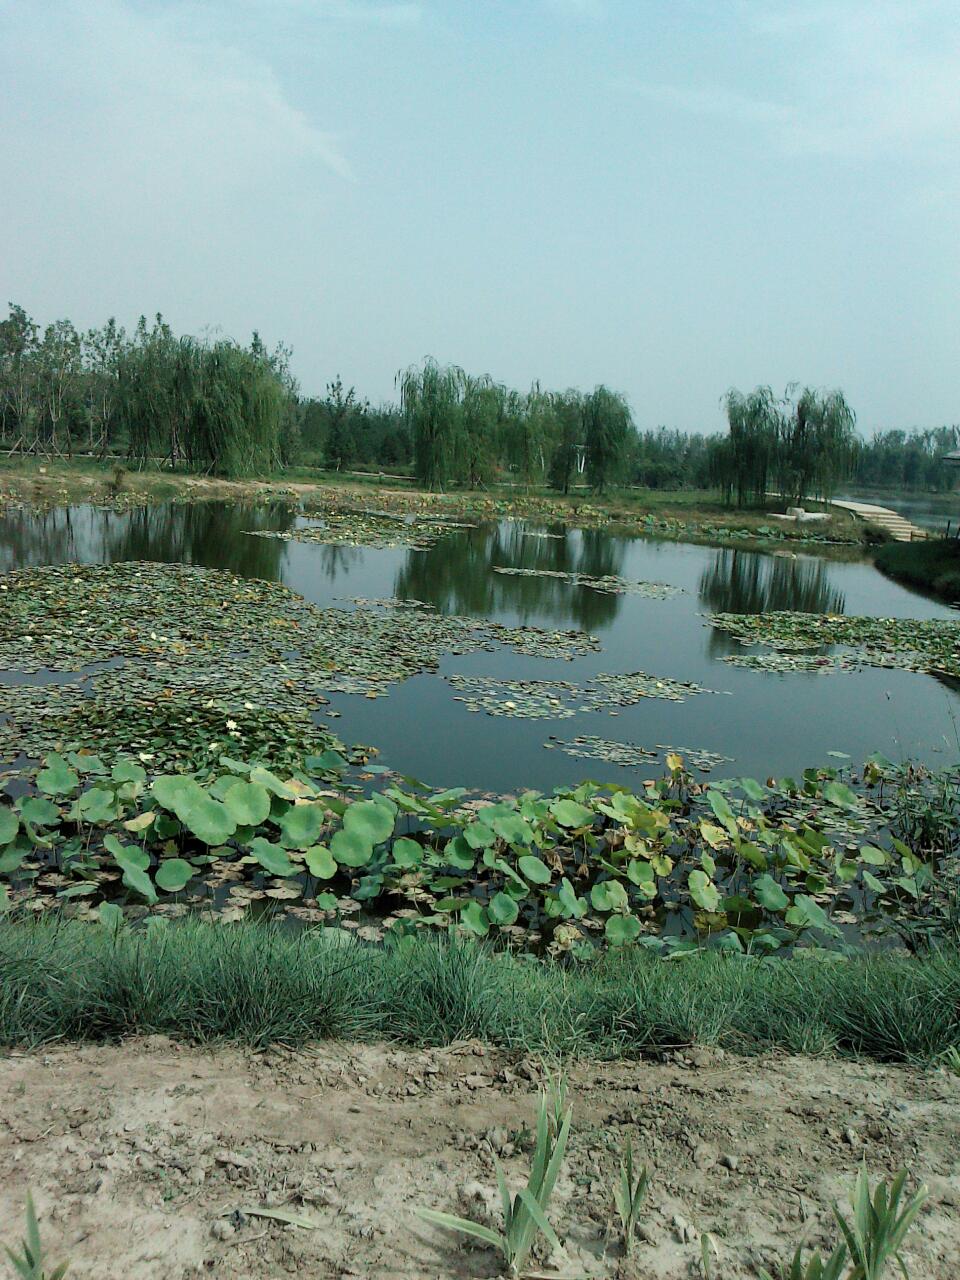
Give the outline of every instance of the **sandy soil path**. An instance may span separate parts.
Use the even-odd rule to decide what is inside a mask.
[[[193,1051],[156,1038],[114,1047],[63,1047],[0,1058],[0,1222],[5,1243],[18,1236],[26,1190],[33,1188],[52,1261],[69,1255],[71,1276],[174,1280],[213,1275],[236,1279],[286,1276],[493,1277],[499,1268],[492,1252],[471,1248],[414,1217],[417,1204],[480,1216],[493,1206],[495,1154],[516,1182],[526,1165],[524,1127],[533,1117],[541,1063],[466,1043],[443,1051],[403,1052],[387,1047],[325,1045],[309,1052]],[[954,1280],[960,1272],[960,1081],[946,1073],[801,1058],[740,1059],[703,1049],[665,1062],[579,1063],[570,1074],[575,1130],[552,1216],[565,1243],[565,1257],[541,1258],[536,1269],[565,1276],[686,1277],[699,1275],[700,1231],[714,1232],[719,1249],[718,1279],[752,1276],[801,1240],[824,1241],[832,1197],[846,1197],[861,1159],[874,1175],[906,1165],[930,1185],[931,1198],[908,1252],[913,1280]],[[624,1265],[611,1224],[610,1186],[626,1136],[655,1172],[635,1262]],[[255,1216],[251,1209],[282,1206],[318,1224],[310,1231]]]

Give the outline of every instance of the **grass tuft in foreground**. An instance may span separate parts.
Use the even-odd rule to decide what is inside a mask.
[[[960,1046],[960,954],[948,949],[915,957],[889,953],[850,958],[807,951],[779,961],[701,954],[667,962],[643,953],[611,953],[575,967],[515,957],[473,943],[413,938],[400,947],[369,947],[342,930],[296,932],[263,922],[224,927],[189,920],[146,929],[112,928],[49,917],[0,924],[0,1045],[35,1045],[58,1040],[109,1040],[136,1034],[163,1034],[197,1043],[296,1044],[331,1038],[441,1045],[472,1036],[498,1046],[544,1053],[613,1057],[700,1043],[748,1053],[776,1048],[797,1053],[848,1052],[885,1061],[931,1061]]]
[[[38,1221],[31,1193],[28,1192],[26,1206],[26,1233],[18,1253],[6,1246],[5,1252],[17,1276],[24,1280],[62,1280],[67,1271],[68,1262],[61,1262],[49,1273],[45,1268]]]

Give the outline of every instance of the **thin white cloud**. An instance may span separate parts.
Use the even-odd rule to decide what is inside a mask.
[[[225,18],[236,17],[238,11],[259,13],[266,19],[275,21],[280,14],[292,14],[314,23],[325,20],[389,27],[407,27],[419,24],[424,14],[423,4],[401,0],[394,3],[372,3],[367,0],[208,0],[207,8],[220,10]],[[197,3],[183,3],[184,10],[196,17]]]
[[[627,86],[631,92],[680,111],[717,116],[770,129],[772,142],[786,153],[818,153],[853,158],[895,152],[928,159],[956,149],[960,136],[960,6],[937,0],[902,2],[847,0],[826,4],[771,0],[739,9],[738,47],[755,50],[760,78],[766,76],[769,65],[781,68],[775,95],[755,96],[725,84],[671,85],[640,83]]]
[[[605,5],[603,0],[540,0],[545,8],[563,17],[594,20],[598,20],[605,16]]]
[[[667,84],[640,83],[622,82],[619,87],[633,95],[670,108],[698,115],[715,116],[750,124],[757,124],[775,127],[789,126],[794,120],[794,112],[788,106],[758,98],[754,98],[721,88],[688,88]]]
[[[74,0],[53,4],[15,0],[0,11],[0,77],[11,104],[28,100],[32,108],[17,125],[4,131],[0,152],[15,169],[56,161],[68,173],[79,167],[88,182],[93,173],[110,174],[114,181],[128,180],[169,197],[172,185],[181,192],[191,184],[200,196],[219,183],[231,190],[255,178],[259,171],[292,162],[350,177],[350,168],[335,139],[317,127],[304,112],[290,102],[270,67],[247,53],[208,38],[190,39],[153,15],[118,0]]]

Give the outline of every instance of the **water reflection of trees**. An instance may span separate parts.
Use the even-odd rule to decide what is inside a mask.
[[[345,544],[308,543],[310,550],[310,566],[312,574],[318,572],[332,583],[339,577],[349,577],[356,568],[361,565],[364,557],[364,548]]]
[[[205,565],[269,580],[280,579],[286,544],[281,540],[244,536],[247,530],[262,528],[284,530],[292,526],[296,514],[283,504],[252,506],[209,502],[194,504],[165,503],[118,512],[86,506],[37,513],[26,510],[8,511],[0,521],[0,565],[4,570],[31,565],[72,562],[111,562],[135,560]]]
[[[845,597],[831,582],[828,563],[822,560],[763,555],[734,549],[716,551],[713,562],[702,574],[699,586],[700,600],[713,612],[754,613],[789,611],[820,613],[844,613]],[[708,649],[713,657],[743,651],[738,642],[727,633],[711,628]]]
[[[699,586],[700,600],[714,612],[759,613],[775,611],[793,611],[823,613],[843,613],[845,605],[844,595],[831,583],[828,563],[822,560],[760,555],[756,553],[728,549],[718,551],[712,563],[702,574]]]
[[[0,518],[0,569],[4,572],[31,565],[74,561],[79,558],[77,547],[78,539],[77,521],[71,508],[35,513],[26,509],[10,508]]]
[[[493,616],[497,612],[514,612],[524,623],[536,617],[588,630],[611,623],[620,608],[621,598],[549,577],[495,574],[494,565],[598,576],[620,574],[626,549],[622,542],[598,530],[549,529],[558,537],[540,538],[526,535],[532,531],[517,522],[504,522],[497,525],[443,536],[430,550],[410,552],[395,581],[395,595],[420,599],[447,613]]]

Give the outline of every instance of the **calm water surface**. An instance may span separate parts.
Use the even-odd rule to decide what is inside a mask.
[[[636,782],[637,772],[601,761],[576,759],[543,747],[551,735],[568,740],[582,733],[643,746],[706,749],[735,758],[714,774],[792,774],[811,764],[828,763],[828,751],[848,752],[857,762],[876,749],[894,759],[910,756],[945,765],[957,759],[960,692],[954,683],[920,674],[887,670],[821,675],[807,673],[773,674],[736,669],[718,659],[743,647],[705,624],[711,611],[757,612],[780,609],[924,618],[957,616],[956,612],[891,582],[866,563],[708,548],[514,522],[456,531],[427,551],[326,546],[244,536],[245,529],[290,529],[298,519],[288,508],[205,503],[194,506],[172,504],[117,513],[84,506],[37,515],[15,510],[0,517],[0,571],[47,563],[143,560],[197,564],[281,582],[318,605],[352,608],[354,598],[415,597],[446,613],[482,616],[506,623],[584,629],[600,637],[602,652],[569,662],[523,657],[506,650],[445,658],[440,671],[518,679],[558,679],[584,683],[596,672],[646,671],[722,692],[694,696],[681,704],[647,698],[636,706],[560,720],[521,720],[469,712],[442,679],[428,674],[391,687],[387,699],[332,694],[331,705],[342,716],[332,724],[345,742],[367,742],[381,749],[381,762],[438,785],[462,784],[501,791],[527,786],[542,788],[587,777]],[[495,575],[493,565],[552,569],[666,582],[683,590],[666,601],[603,594],[549,578]],[[561,534],[550,539],[528,536],[536,531]],[[658,772],[653,763],[640,770],[642,777]]]

